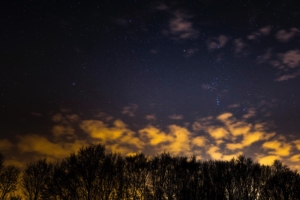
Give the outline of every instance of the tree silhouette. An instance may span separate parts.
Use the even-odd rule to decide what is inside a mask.
[[[53,165],[46,162],[46,159],[42,159],[44,160],[39,160],[35,163],[29,163],[23,173],[21,180],[21,185],[24,197],[29,200],[34,200],[45,199],[45,196],[49,196],[48,191],[48,183],[51,182]]]
[[[172,156],[168,153],[163,153],[153,157],[147,157],[143,154],[124,157],[116,153],[106,153],[103,145],[97,144],[83,147],[76,153],[72,153],[67,157],[54,163],[49,163],[44,159],[33,163],[29,163],[24,170],[19,184],[18,179],[20,172],[19,168],[12,166],[5,166],[3,157],[0,153],[0,200],[18,200],[22,198],[14,194],[18,186],[22,189],[25,199],[34,200],[44,199],[53,200],[160,200],[240,200],[300,200],[300,176],[298,172],[291,170],[277,159],[272,166],[261,165],[242,155],[228,161],[213,160],[201,161],[194,156],[190,158],[176,156]]]
[[[5,200],[12,196],[13,194],[17,189],[18,181],[20,173],[20,169],[18,167],[10,165],[6,166],[4,164],[4,158],[2,154],[0,154],[0,200]]]
[[[140,199],[144,200],[148,194],[149,189],[147,185],[147,183],[149,172],[150,164],[147,157],[144,156],[144,154],[138,154],[134,156],[129,156],[125,158],[126,163],[125,168],[125,172],[126,192],[125,197],[126,195],[126,199]]]

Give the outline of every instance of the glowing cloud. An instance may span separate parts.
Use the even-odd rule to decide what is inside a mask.
[[[71,153],[78,151],[85,143],[82,141],[76,140],[72,142],[69,143],[63,142],[56,143],[52,142],[46,138],[38,135],[35,135],[31,134],[33,135],[19,136],[19,142],[17,146],[21,152],[26,153],[26,152],[31,153],[35,153],[41,156],[46,156],[49,158],[63,158],[67,156]]]
[[[269,141],[264,143],[262,146],[264,149],[270,149],[275,150],[268,153],[273,154],[274,154],[278,156],[288,156],[290,155],[291,145],[287,143],[278,141],[276,140],[272,140],[274,141]]]
[[[257,159],[260,164],[267,165],[272,165],[274,161],[275,160],[279,160],[281,159],[280,156],[274,155],[270,155],[268,156],[258,156],[258,157]]]
[[[13,146],[13,144],[7,139],[2,139],[4,140],[0,140],[0,151],[6,151],[10,150]]]

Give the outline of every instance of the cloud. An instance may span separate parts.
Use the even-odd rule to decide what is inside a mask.
[[[172,140],[171,137],[164,132],[155,127],[150,125],[143,129],[139,130],[139,134],[142,136],[143,140],[148,140],[146,141],[150,143],[149,144],[153,146],[168,142]]]
[[[249,132],[243,136],[243,140],[239,143],[228,143],[226,144],[226,148],[231,150],[242,149],[251,145],[256,142],[263,140],[265,140],[264,134],[261,132]]]
[[[270,34],[270,33],[272,29],[270,25],[263,27],[258,31],[261,33],[265,36]]]
[[[283,64],[288,67],[291,68],[299,67],[300,63],[300,50],[296,49],[298,50],[291,50],[283,54],[279,54],[280,58],[281,58],[282,64]]]
[[[149,115],[147,115],[144,117],[148,120],[152,120],[155,121],[156,120],[156,116],[153,114]]]
[[[256,110],[253,108],[249,109],[247,112],[249,113],[244,114],[243,117],[244,119],[248,119],[254,117],[256,114]]]
[[[182,120],[183,119],[183,115],[178,115],[174,114],[167,117],[170,119],[177,120]]]
[[[207,142],[207,138],[203,136],[197,136],[192,139],[192,144],[197,147],[204,147],[205,146]]]
[[[297,140],[293,141],[293,142],[298,150],[300,150],[300,140]]]
[[[222,159],[222,155],[223,156],[221,152],[220,153],[220,148],[216,146],[211,146],[208,150],[207,152],[210,156],[212,159],[218,160]]]
[[[206,43],[208,50],[212,50],[219,49],[225,46],[229,39],[227,36],[221,35],[218,37],[214,37],[209,39]]]
[[[211,148],[210,146],[207,152],[209,154],[212,159],[217,160],[231,160],[232,158],[236,158],[237,156],[241,154],[241,152],[239,152],[231,154],[225,154],[221,153],[221,149],[219,147],[215,146],[211,146]]]
[[[282,81],[298,77],[300,74],[300,50],[298,49],[294,49],[296,50],[292,50],[285,52],[287,53],[282,53],[277,55],[278,60],[274,60],[270,61],[270,64],[274,67],[278,69],[281,75],[275,80],[278,81]]]
[[[114,120],[112,125],[107,124],[102,121],[98,120],[84,120],[80,125],[81,129],[85,132],[96,142],[100,142],[105,145],[109,148],[114,146],[113,150],[117,150],[117,146],[119,148],[127,149],[125,150],[127,151],[119,152],[125,154],[133,151],[138,151],[138,152],[142,150],[144,145],[144,142],[139,139],[139,138],[135,136],[135,132],[134,132],[128,128],[126,124],[122,121],[118,119]]]
[[[208,130],[207,130],[211,137],[214,137],[212,138],[217,139],[228,138],[229,132],[225,129],[222,127],[209,127]]]
[[[169,21],[168,28],[162,31],[165,36],[170,36],[171,38],[176,40],[181,39],[194,39],[198,38],[199,33],[200,32],[193,28],[193,23],[190,21],[188,20],[192,17],[182,12],[177,10],[178,11],[175,11],[171,12],[172,17],[171,18]]]
[[[267,150],[269,149],[274,150],[269,152],[269,153],[278,156],[289,156],[290,154],[291,146],[292,145],[284,142],[282,142],[275,140],[271,140],[273,141],[268,141],[264,143],[263,143],[262,147]]]
[[[292,156],[289,160],[292,162],[299,162],[300,160],[300,154]]]
[[[247,109],[244,114],[238,117],[229,112],[225,112],[215,116],[209,116],[196,119],[193,123],[182,126],[175,124],[169,124],[163,127],[155,124],[156,115],[147,115],[145,120],[146,124],[142,127],[133,129],[123,121],[107,115],[103,113],[95,119],[81,120],[78,115],[73,115],[68,112],[63,112],[53,115],[52,120],[56,122],[52,129],[52,135],[46,136],[35,134],[30,134],[16,137],[18,143],[14,146],[7,140],[0,140],[0,147],[9,151],[16,146],[21,155],[31,155],[35,158],[42,157],[46,157],[53,160],[67,156],[71,153],[76,151],[83,145],[94,143],[103,143],[108,151],[118,152],[124,155],[130,155],[136,153],[143,152],[150,156],[165,152],[169,152],[173,155],[188,156],[195,154],[199,158],[207,158],[228,160],[242,153],[256,155],[256,159],[262,164],[272,164],[275,158],[287,161],[293,164],[300,159],[300,140],[294,140],[290,141],[284,137],[268,130],[269,124],[263,123],[253,122],[253,117],[260,113],[258,109]],[[182,115],[171,115],[171,118],[178,119],[182,119]],[[8,158],[12,162],[17,159]],[[235,104],[231,107],[237,107],[239,104]]]
[[[1,140],[0,141],[0,151],[7,151],[11,149],[14,145],[7,139],[3,139]]]
[[[286,81],[290,79],[293,79],[299,76],[300,74],[300,70],[298,70],[298,71],[292,74],[288,74],[282,75],[274,80],[278,81]]]
[[[139,135],[148,146],[148,148],[152,149],[152,153],[154,153],[153,150],[157,153],[168,152],[174,155],[182,155],[189,156],[193,155],[192,150],[193,145],[200,147],[204,145],[206,140],[205,138],[200,136],[192,139],[192,134],[187,128],[176,125],[169,125],[167,132],[163,131],[156,127],[150,125],[145,128],[140,130],[139,131]]]
[[[207,133],[210,137],[210,143],[216,144],[216,146],[210,150],[208,154],[212,154],[213,158],[219,157],[219,151],[216,150],[216,147],[221,148],[220,144],[226,147],[223,150],[229,151],[232,155],[236,155],[237,150],[241,152],[247,147],[249,147],[253,144],[258,142],[267,141],[276,134],[274,133],[270,133],[265,130],[265,124],[259,123],[252,124],[246,121],[251,117],[255,116],[256,113],[254,109],[249,109],[247,113],[243,115],[241,119],[239,120],[233,116],[233,114],[228,112],[219,115],[214,118],[209,118],[197,120],[192,126],[193,130],[197,132]]]
[[[60,113],[57,113],[52,116],[52,121],[58,123],[64,124],[68,124],[76,122],[80,119],[79,115],[75,114],[70,114],[71,111],[70,111],[66,109],[62,109]]]
[[[281,157],[277,155],[273,155],[263,156],[259,155],[257,159],[260,164],[267,165],[272,165],[275,159],[276,160],[281,160]]]
[[[68,136],[72,138],[73,138],[75,132],[74,128],[73,128],[70,126],[56,125],[52,128],[52,132],[55,137]]]
[[[31,135],[19,136],[18,137],[19,141],[17,145],[18,149],[23,153],[33,153],[37,154],[41,156],[46,156],[54,159],[59,158],[63,158],[67,156],[71,153],[78,151],[81,147],[82,145],[86,144],[85,142],[77,140],[68,143],[64,142],[58,142],[56,143],[51,141],[45,137],[33,134],[29,134]]]
[[[137,104],[132,104],[129,106],[127,106],[123,108],[122,114],[129,115],[127,116],[134,117],[135,115],[136,110],[137,112],[138,106]]]
[[[242,52],[242,51],[245,47],[246,45],[244,41],[240,38],[237,38],[239,39],[235,39],[233,42],[234,46],[234,51],[235,55],[236,55]]]
[[[257,31],[256,31],[249,35],[247,37],[248,40],[255,40],[263,36],[265,36],[269,35],[272,29],[271,26],[266,26],[264,27],[263,27]]]
[[[171,125],[169,126],[170,132],[171,138],[172,138],[167,150],[171,153],[175,154],[192,155],[190,141],[191,134],[186,128],[175,125]]]
[[[281,42],[287,42],[291,40],[297,33],[300,33],[300,30],[296,28],[291,28],[289,32],[285,30],[279,30],[276,34],[275,36],[277,40],[278,39]]]
[[[268,62],[271,58],[272,56],[272,52],[270,48],[263,54],[263,55],[258,57],[257,62],[260,64]]]

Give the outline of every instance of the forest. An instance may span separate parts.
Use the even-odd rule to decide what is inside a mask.
[[[49,162],[44,158],[28,164],[23,170],[15,166],[5,164],[5,159],[0,153],[0,200],[38,200],[42,199],[57,200],[203,200],[282,200],[300,200],[300,177],[298,172],[290,169],[277,159],[271,166],[262,165],[243,155],[229,161],[212,160],[200,161],[194,156],[190,158],[177,156],[172,156],[168,153],[163,153],[153,157],[148,157],[143,154],[124,157],[117,153],[107,153],[102,143],[82,147],[79,151],[55,162]]]

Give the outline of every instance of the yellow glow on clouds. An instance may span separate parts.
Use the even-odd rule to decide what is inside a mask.
[[[146,154],[151,156],[164,152],[169,152],[174,155],[189,156],[195,155],[199,158],[206,159],[217,159],[228,160],[241,154],[246,151],[248,156],[250,156],[262,164],[271,164],[276,159],[293,163],[300,161],[300,153],[295,151],[300,150],[300,140],[296,140],[288,142],[285,138],[272,132],[266,130],[266,124],[260,123],[254,124],[246,121],[255,115],[255,110],[252,109],[240,119],[235,118],[232,113],[227,112],[215,117],[211,116],[200,118],[192,123],[182,123],[185,125],[170,124],[165,127],[161,127],[155,124],[152,117],[148,124],[134,131],[120,119],[109,116],[102,113],[102,119],[81,120],[78,115],[71,114],[67,111],[54,115],[52,119],[56,124],[52,129],[52,135],[46,136],[44,135],[32,134],[17,137],[18,141],[16,145],[7,140],[0,140],[0,151],[9,150],[16,146],[22,156],[23,153],[32,154],[35,158],[46,157],[51,160],[68,156],[69,154],[77,151],[81,146],[93,143],[101,143],[105,145],[108,151],[119,152],[124,155],[130,155],[135,153],[146,152]],[[81,129],[84,134],[79,137],[75,127]],[[299,168],[300,166],[294,165],[295,168]],[[19,160],[15,157],[15,163]],[[184,119],[182,115],[179,119]],[[14,163],[11,159],[10,163]]]

